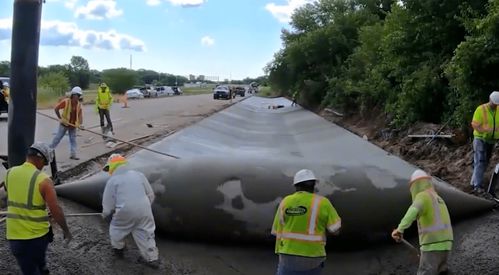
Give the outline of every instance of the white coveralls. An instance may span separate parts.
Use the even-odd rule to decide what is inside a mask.
[[[158,251],[155,241],[155,222],[152,212],[151,205],[154,200],[154,193],[148,180],[143,174],[137,171],[129,170],[124,170],[123,167],[119,167],[107,183],[103,195],[103,214],[106,218],[114,211],[109,230],[110,238],[112,247],[116,249],[123,249],[125,246],[125,237],[131,233],[135,242],[138,247],[143,258],[147,261],[153,261],[158,259]]]

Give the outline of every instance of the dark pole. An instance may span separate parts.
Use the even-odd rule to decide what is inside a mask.
[[[9,168],[24,163],[27,150],[34,141],[36,120],[37,77],[41,14],[42,8],[42,0],[14,0],[14,9],[12,35],[11,60],[11,74],[10,78],[11,98],[9,109],[8,126],[8,156]]]

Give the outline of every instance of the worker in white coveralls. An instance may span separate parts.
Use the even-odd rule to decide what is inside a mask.
[[[417,275],[427,275],[448,274],[448,265],[447,265],[449,254],[452,248],[453,240],[453,232],[449,213],[446,205],[443,199],[438,195],[433,186],[431,177],[425,172],[421,170],[417,170],[412,174],[409,186],[412,198],[412,203],[398,227],[392,231],[392,238],[399,243],[403,237],[403,231],[410,227],[413,222],[417,220],[419,239],[421,254]]]
[[[125,237],[131,233],[142,257],[138,260],[144,264],[155,269],[159,268],[158,251],[155,241],[155,223],[151,207],[154,200],[154,193],[150,184],[146,177],[138,171],[126,169],[127,161],[121,154],[113,154],[109,158],[103,170],[108,172],[111,176],[107,182],[104,192],[102,201],[103,209],[102,215],[105,220],[111,220],[109,229],[110,239],[114,254],[119,257],[123,257],[123,252],[125,248]]]
[[[323,269],[326,256],[326,251],[325,249],[327,232],[337,235],[341,227],[341,219],[334,207],[328,199],[320,195],[314,194],[315,185],[318,180],[312,171],[307,169],[302,169],[295,174],[293,185],[295,186],[296,192],[284,198],[277,209],[272,229],[272,234],[276,236],[275,252],[279,255],[279,261],[277,275],[319,275]]]

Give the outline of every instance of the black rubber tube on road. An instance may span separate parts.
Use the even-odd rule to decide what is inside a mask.
[[[34,142],[36,122],[37,76],[40,27],[42,4],[42,0],[15,0],[14,5],[14,10],[12,34],[11,67],[10,85],[11,95],[9,110],[8,127],[8,159],[9,167],[20,165],[25,161],[26,153],[30,145]]]

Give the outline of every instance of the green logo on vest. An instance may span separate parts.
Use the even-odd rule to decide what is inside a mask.
[[[300,207],[295,207],[287,208],[285,211],[286,214],[290,216],[296,216],[305,215],[303,214],[307,213],[307,208],[302,206],[298,206]]]

